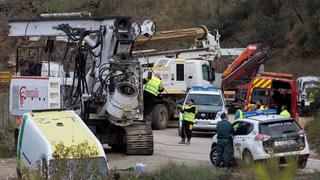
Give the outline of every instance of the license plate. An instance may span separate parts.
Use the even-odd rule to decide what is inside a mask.
[[[209,121],[196,121],[196,124],[199,125],[209,125]]]
[[[274,142],[274,145],[277,146],[291,145],[295,143],[295,141],[293,140],[286,140],[284,141],[278,141]]]

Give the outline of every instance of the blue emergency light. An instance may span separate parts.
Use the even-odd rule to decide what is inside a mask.
[[[192,86],[191,88],[192,90],[196,90],[201,91],[201,90],[206,91],[215,91],[219,90],[219,88],[215,86]]]
[[[249,117],[261,115],[264,115],[277,114],[277,110],[275,109],[268,109],[266,110],[260,110],[245,112],[243,114],[244,117]]]

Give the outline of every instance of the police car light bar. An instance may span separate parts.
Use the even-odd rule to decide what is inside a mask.
[[[243,116],[247,118],[248,117],[256,116],[260,115],[264,115],[277,114],[277,110],[275,109],[269,109],[267,110],[260,110],[245,112],[244,111]]]
[[[214,91],[219,90],[219,88],[215,86],[192,86],[191,89],[194,90],[201,90],[199,91],[204,90],[206,90],[211,91],[209,90]]]

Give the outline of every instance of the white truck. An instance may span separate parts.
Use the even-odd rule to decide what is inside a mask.
[[[312,109],[311,104],[309,99],[310,93],[315,92],[320,92],[320,77],[314,76],[303,76],[305,77],[301,77],[297,78],[298,92],[298,113],[300,116],[307,115],[311,115],[312,113]]]
[[[208,61],[202,60],[189,60],[181,59],[165,58],[161,58],[155,63],[154,67],[145,69],[145,77],[147,72],[151,71],[156,74],[160,74],[165,90],[157,97],[151,113],[152,125],[153,129],[165,129],[167,125],[169,118],[179,118],[178,106],[184,99],[188,91],[192,86],[197,85],[212,85],[214,75],[211,69]]]
[[[187,94],[189,89],[193,86],[199,85],[220,87],[221,83],[221,74],[216,72],[222,72],[221,67],[216,66],[217,62],[223,61],[221,56],[238,56],[243,50],[242,48],[226,49],[221,49],[219,40],[220,36],[216,29],[213,36],[204,25],[197,28],[182,29],[157,33],[155,39],[151,38],[150,41],[157,41],[162,42],[166,40],[180,40],[194,38],[196,43],[195,46],[189,49],[185,49],[165,51],[158,52],[154,50],[148,51],[136,51],[134,54],[138,57],[140,62],[144,65],[144,77],[146,77],[148,72],[153,72],[153,74],[160,74],[165,90],[159,95],[151,113],[152,125],[153,129],[166,129],[169,118],[170,119],[179,117],[178,106],[184,99]]]

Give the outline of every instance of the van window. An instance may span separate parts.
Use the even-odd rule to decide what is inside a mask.
[[[184,64],[176,64],[176,80],[179,81],[184,81]]]
[[[252,92],[252,94],[251,103],[255,103],[259,100],[265,105],[269,103],[269,98],[268,100],[269,94],[269,89],[265,88],[254,88]]]
[[[202,68],[203,80],[210,81],[210,74],[208,73],[210,73],[208,65],[204,64],[203,63]]]

